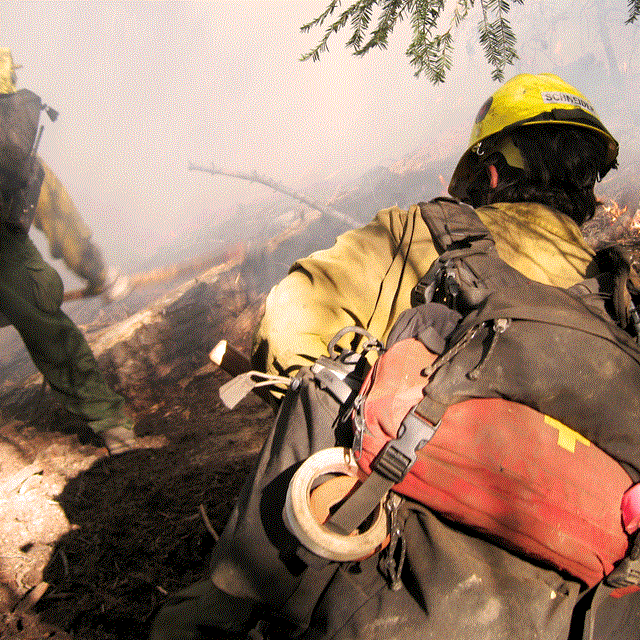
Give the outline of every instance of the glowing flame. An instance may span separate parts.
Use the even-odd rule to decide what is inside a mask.
[[[625,213],[627,208],[625,205],[621,210],[617,202],[613,200],[609,200],[608,204],[604,205],[603,208],[607,215],[609,222],[615,221],[621,214]]]
[[[605,228],[613,225],[619,229],[615,235],[623,234],[618,238],[624,241],[624,237],[628,238],[636,238],[640,237],[640,209],[636,210],[632,216],[630,215],[625,219],[619,220],[620,216],[626,214],[628,210],[628,206],[621,207],[616,201],[612,199],[602,206],[602,222]]]

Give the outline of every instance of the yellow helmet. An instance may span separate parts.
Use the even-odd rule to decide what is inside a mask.
[[[14,93],[16,90],[15,86],[17,81],[15,70],[20,67],[15,65],[13,61],[10,49],[6,48],[0,48],[0,94],[5,93]]]
[[[606,166],[608,170],[615,162],[618,152],[618,144],[602,123],[593,107],[583,94],[554,74],[520,74],[505,83],[482,105],[475,119],[468,148],[458,163],[449,186],[449,193],[460,200],[464,198],[478,158],[486,152],[491,152],[504,143],[505,137],[516,127],[544,124],[563,124],[587,128],[601,135],[607,144]]]

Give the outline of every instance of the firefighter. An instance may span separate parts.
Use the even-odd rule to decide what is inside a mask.
[[[93,241],[91,231],[82,218],[65,187],[46,163],[39,157],[40,164],[45,172],[34,216],[33,223],[36,228],[43,232],[47,239],[51,256],[55,259],[61,259],[72,272],[87,283],[85,296],[102,295],[105,301],[110,302],[124,297],[131,290],[127,277],[119,273],[118,269],[107,264],[101,250]],[[15,70],[21,67],[14,64],[11,52],[8,48],[0,48],[0,94],[15,93],[17,81]]]
[[[76,429],[81,437],[99,446],[106,446],[113,453],[131,448],[135,444],[134,421],[126,408],[124,398],[109,387],[83,334],[61,309],[63,298],[63,285],[60,276],[42,257],[28,235],[31,219],[23,225],[18,223],[14,204],[19,193],[25,202],[36,202],[34,223],[47,235],[53,257],[62,257],[70,268],[88,282],[88,293],[114,296],[126,292],[127,286],[105,263],[100,251],[92,241],[90,231],[81,219],[66,190],[46,164],[37,157],[32,179],[26,188],[16,188],[3,170],[0,156],[0,207],[0,313],[19,332],[34,363],[52,389],[60,398],[65,413],[60,415],[61,427]],[[16,90],[15,66],[9,49],[0,49],[0,94],[13,94]]]
[[[303,407],[292,416],[286,398],[252,473],[213,552],[210,577],[170,597],[158,615],[151,632],[152,640],[181,640],[212,637],[221,630],[244,634],[259,619],[277,620],[272,637],[374,639],[423,637],[456,640],[511,638],[521,640],[570,638],[574,611],[582,586],[579,580],[524,557],[414,505],[405,523],[405,553],[392,557],[393,563],[405,558],[400,590],[388,589],[377,556],[339,566],[300,554],[283,524],[282,512],[287,485],[299,463],[318,450],[335,446],[336,436],[331,426],[320,434],[309,425],[325,408]],[[594,256],[578,226],[593,216],[597,204],[593,185],[617,164],[618,145],[583,95],[557,76],[522,74],[505,83],[483,104],[473,125],[470,141],[451,178],[449,194],[474,207],[494,238],[500,258],[535,281],[565,288],[597,273]],[[284,279],[268,295],[265,312],[254,340],[253,363],[257,370],[289,376],[328,352],[327,345],[341,328],[356,325],[365,329],[383,344],[401,312],[411,307],[411,291],[439,255],[417,205],[405,211],[396,207],[379,212],[370,224],[340,236],[333,247],[296,262]],[[637,637],[637,626],[631,626],[629,639]],[[608,637],[625,638],[625,629]],[[349,349],[349,336],[339,344]]]

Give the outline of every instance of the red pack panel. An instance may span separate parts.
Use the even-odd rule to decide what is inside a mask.
[[[626,553],[628,544],[621,517],[621,497],[633,482],[616,461],[583,437],[557,421],[526,406],[505,399],[468,399],[448,408],[434,437],[418,454],[417,462],[395,490],[457,521],[499,538],[505,545],[550,563],[592,585],[601,580]],[[417,340],[402,340],[379,359],[365,384],[368,390],[363,410],[368,432],[364,434],[359,466],[369,474],[372,461],[386,442],[394,437],[403,418],[422,398],[426,380],[420,373],[435,357]]]

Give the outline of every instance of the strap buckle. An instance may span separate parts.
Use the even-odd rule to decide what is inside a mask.
[[[630,552],[610,574],[605,578],[605,582],[613,587],[618,588],[640,585],[640,536],[637,535]]]
[[[411,291],[411,306],[416,307],[422,304],[433,301],[437,287],[441,286],[441,282],[443,278],[447,264],[446,259],[443,261],[441,256],[434,260],[428,271],[418,282]]]
[[[426,445],[435,434],[440,425],[440,421],[434,426],[429,424],[415,412],[414,406],[401,423],[396,439],[387,442],[373,462],[372,469],[395,484],[401,482],[407,474],[417,459],[416,451]]]

